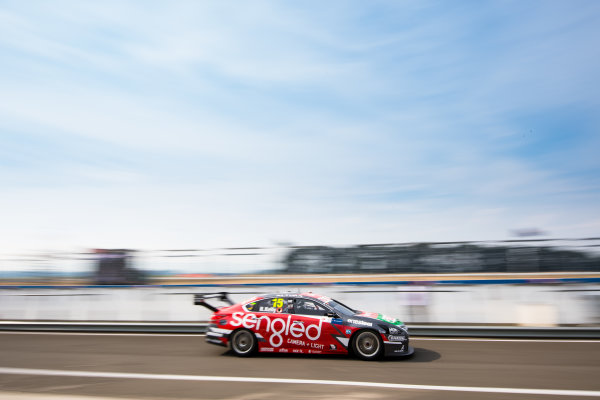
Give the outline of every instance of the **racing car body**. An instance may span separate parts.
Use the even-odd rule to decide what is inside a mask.
[[[295,294],[291,293],[273,294],[256,297],[240,303],[218,308],[206,303],[207,298],[218,297],[222,300],[228,300],[225,293],[211,296],[196,295],[195,304],[205,306],[214,312],[211,317],[206,338],[207,343],[230,347],[237,356],[249,356],[255,352],[319,354],[345,354],[352,353],[362,359],[369,360],[377,359],[383,356],[409,356],[415,351],[409,344],[408,328],[400,321],[377,313],[358,311],[328,297],[309,293]]]

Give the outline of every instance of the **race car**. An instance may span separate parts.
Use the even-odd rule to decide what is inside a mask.
[[[228,347],[238,356],[247,357],[257,352],[317,354],[353,354],[364,360],[375,360],[385,356],[408,356],[413,354],[414,350],[409,344],[408,329],[401,321],[381,314],[356,310],[328,297],[310,293],[292,293],[271,294],[255,297],[235,305],[225,293],[203,295],[195,294],[195,304],[203,306],[213,311],[206,336],[206,342]],[[205,301],[211,298],[216,298],[229,303],[226,307],[217,308]]]

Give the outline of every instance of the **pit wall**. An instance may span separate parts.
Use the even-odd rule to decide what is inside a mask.
[[[407,323],[422,324],[432,323],[447,324],[492,324],[534,326],[580,325],[600,325],[600,284],[519,285],[505,284],[483,285],[434,285],[428,286],[408,285],[322,285],[297,288],[299,292],[311,291],[334,298],[352,307],[367,311],[374,311],[399,318]],[[208,320],[210,313],[206,308],[193,305],[193,294],[227,291],[235,303],[263,293],[294,291],[295,287],[270,285],[264,286],[163,287],[83,288],[8,288],[0,289],[0,320],[69,321],[199,322]]]

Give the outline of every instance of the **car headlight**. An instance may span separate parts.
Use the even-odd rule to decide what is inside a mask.
[[[394,327],[389,327],[388,330],[390,334],[398,334],[400,332],[399,329],[398,329]]]

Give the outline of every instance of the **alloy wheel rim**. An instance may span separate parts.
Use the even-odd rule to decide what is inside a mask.
[[[360,354],[366,357],[371,357],[378,352],[379,348],[379,342],[373,333],[369,332],[363,332],[358,338],[357,343],[357,347]]]
[[[252,347],[252,341],[253,343],[251,336],[248,332],[242,331],[238,333],[237,333],[235,337],[234,343],[237,350],[241,353],[247,353]]]

